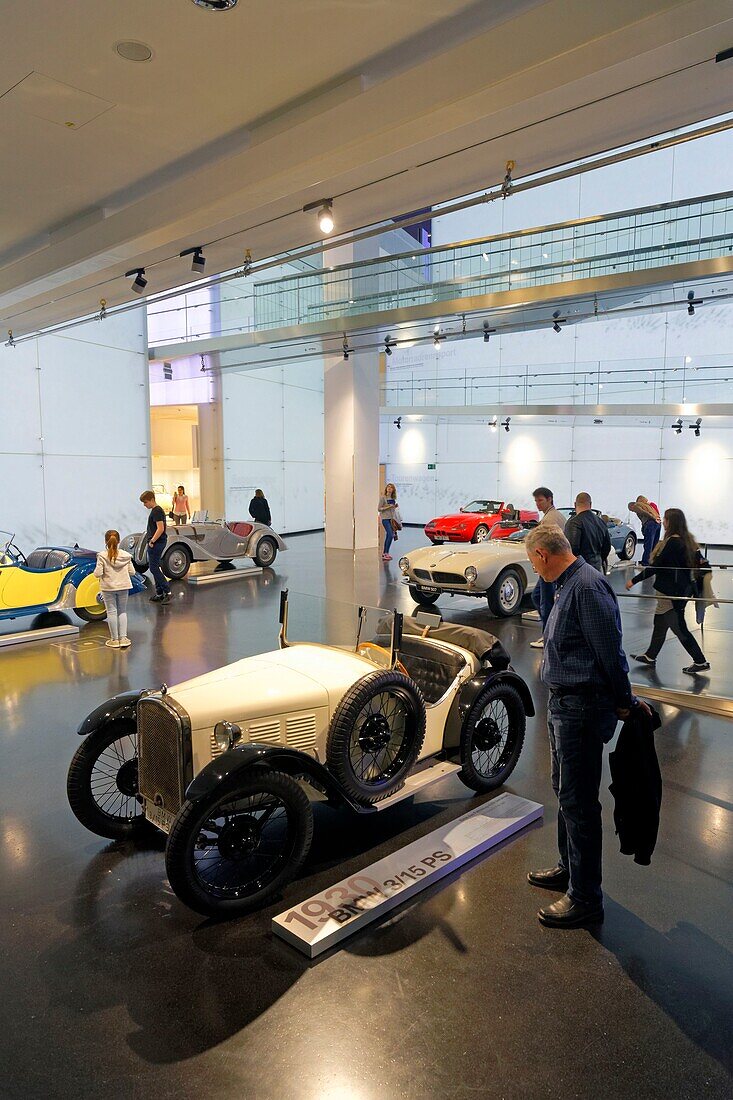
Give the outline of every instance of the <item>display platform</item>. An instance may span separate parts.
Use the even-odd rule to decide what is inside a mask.
[[[540,818],[543,813],[543,806],[513,794],[504,793],[455,820],[436,829],[407,846],[273,918],[272,931],[311,958],[319,955],[405,901]]]
[[[186,578],[188,584],[197,586],[214,585],[228,581],[261,575],[264,571],[262,567],[253,566],[244,568],[235,568],[218,573],[189,576]]]
[[[81,630],[78,626],[70,624],[53,627],[34,629],[0,636],[0,648],[4,648],[52,639],[72,635],[78,635]]]

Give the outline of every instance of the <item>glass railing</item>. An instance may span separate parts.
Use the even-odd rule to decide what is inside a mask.
[[[495,293],[700,261],[729,254],[733,248],[733,192],[722,194],[433,248],[255,283],[254,290],[254,324],[257,331],[322,321]]]
[[[442,368],[437,353],[434,372],[424,364],[418,369],[408,370],[389,364],[387,377],[381,386],[381,404],[385,407],[431,407],[559,404],[612,404],[717,403],[730,401],[733,378],[733,357],[729,355],[699,356],[676,356],[600,361],[513,365],[480,372],[475,368]]]

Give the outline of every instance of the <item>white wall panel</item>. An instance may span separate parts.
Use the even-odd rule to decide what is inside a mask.
[[[323,464],[324,443],[323,428],[323,392],[286,385],[283,389],[283,418],[284,448],[288,463],[314,462]]]
[[[324,488],[322,459],[316,462],[286,462],[283,472],[284,521],[282,527],[283,531],[303,531],[323,528],[324,524]]]
[[[61,336],[45,339],[54,340],[69,340],[75,343],[83,343],[94,344],[101,350],[109,348],[138,351],[145,346],[146,320],[146,309],[142,308],[125,313],[108,315],[103,321],[93,320],[68,330]],[[179,324],[178,332],[180,335],[181,329]]]
[[[225,508],[226,516],[229,521],[245,521],[249,519],[249,504],[256,488],[262,488],[270,507],[274,529],[282,532],[284,517],[283,490],[283,463],[278,461],[226,460],[224,464],[225,486]]]
[[[251,377],[243,373],[224,373],[222,377],[224,452],[226,460],[239,460],[243,459],[281,462],[283,457],[283,390],[279,383]]]
[[[490,498],[497,498],[501,495],[498,485],[500,470],[498,462],[465,463],[448,461],[438,463],[436,469],[436,501],[438,512],[455,511],[467,504],[473,499]]]
[[[39,398],[37,362],[37,341],[31,341],[13,348],[0,347],[0,369],[2,380],[0,391],[0,453],[38,453],[42,450],[40,405]]]
[[[44,471],[46,502],[46,521],[49,544],[75,544],[103,549],[105,529],[116,528],[122,534],[144,530],[148,514],[138,499],[141,492],[148,487],[148,467],[146,458],[117,457],[112,461],[99,462],[96,457],[73,455],[46,455]]]
[[[45,503],[42,455],[10,454],[0,452],[0,484],[2,488],[2,507],[0,511],[0,529],[16,535],[16,541],[21,550],[27,553],[37,546],[47,543],[45,515]],[[4,543],[7,536],[1,536]]]

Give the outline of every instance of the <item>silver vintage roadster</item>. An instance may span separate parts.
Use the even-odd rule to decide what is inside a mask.
[[[188,572],[192,562],[212,561],[230,563],[234,558],[248,557],[253,559],[259,567],[268,567],[273,564],[278,552],[288,549],[283,539],[265,524],[256,522],[194,521],[190,523],[166,527],[167,545],[161,561],[162,571],[171,579],[182,579]],[[124,536],[120,546],[132,555],[136,571],[141,572],[148,570],[147,539],[145,531]]]

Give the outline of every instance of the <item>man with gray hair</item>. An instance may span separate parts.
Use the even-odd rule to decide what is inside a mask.
[[[558,800],[558,862],[553,868],[528,873],[531,885],[565,891],[563,897],[538,911],[539,922],[550,927],[572,928],[602,921],[604,913],[601,886],[602,826],[599,796],[604,745],[612,739],[619,718],[626,719],[634,707],[650,708],[632,695],[622,640],[620,615],[616,597],[605,577],[573,552],[568,540],[559,526],[541,524],[528,533],[525,544],[530,561],[538,576],[556,585],[555,599],[544,633],[545,643],[541,677],[549,691],[547,723],[551,750],[551,781]]]
[[[573,552],[577,556],[582,556],[587,563],[603,574],[606,570],[606,565],[611,549],[611,542],[606,524],[592,509],[592,501],[589,493],[581,492],[576,495],[574,513],[567,521],[564,531]]]

